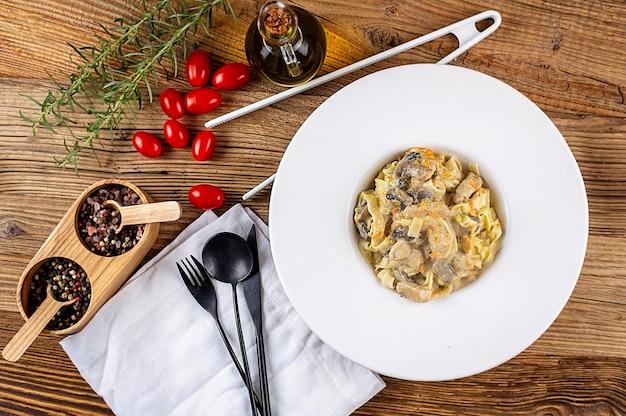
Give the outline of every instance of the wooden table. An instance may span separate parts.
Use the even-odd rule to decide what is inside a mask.
[[[510,84],[535,102],[556,123],[573,152],[584,177],[589,200],[590,225],[588,250],[580,278],[572,296],[557,320],[541,338],[514,359],[482,374],[449,382],[412,382],[385,377],[386,388],[354,414],[359,415],[483,415],[487,414],[598,415],[626,414],[626,175],[626,133],[624,88],[626,84],[626,4],[622,1],[549,1],[529,0],[513,1],[408,1],[305,0],[296,3],[320,17],[329,34],[329,52],[322,72],[328,72],[487,9],[499,10],[504,21],[496,33],[451,63],[486,73]],[[29,1],[3,0],[0,9],[0,256],[0,343],[3,347],[23,323],[14,298],[17,278],[76,197],[90,184],[103,178],[123,178],[139,186],[157,200],[178,200],[184,208],[182,220],[164,225],[150,258],[202,213],[187,202],[187,190],[196,183],[210,183],[225,189],[227,201],[218,213],[239,202],[243,193],[274,172],[289,141],[307,116],[333,93],[354,80],[381,69],[402,64],[437,61],[457,45],[452,37],[443,38],[217,128],[218,145],[213,159],[205,163],[193,162],[188,150],[166,150],[160,158],[150,161],[137,154],[128,140],[103,141],[96,158],[87,151],[81,157],[78,172],[56,168],[53,158],[64,156],[63,139],[68,133],[37,130],[35,137],[18,113],[33,114],[37,108],[25,95],[41,100],[53,86],[47,72],[59,79],[72,69],[69,43],[79,46],[95,45],[93,33],[104,34],[99,24],[110,26],[116,17],[137,18],[139,1],[106,0]],[[110,410],[81,377],[58,343],[59,337],[42,334],[17,364],[0,361],[0,414],[111,414]],[[215,65],[246,59],[243,48],[244,32],[262,3],[233,0],[237,24],[221,11],[216,13],[215,39],[200,38],[200,45],[211,54]],[[243,89],[226,94],[219,115],[280,91],[254,77]],[[136,127],[159,133],[164,118],[157,103],[147,104],[137,113]],[[245,202],[267,221],[270,189]],[[182,76],[174,80],[161,79],[157,93],[165,87],[188,88]],[[186,122],[193,131],[200,131],[205,117],[187,117]],[[372,105],[390,105],[372,99]],[[532,274],[531,258],[526,266]]]

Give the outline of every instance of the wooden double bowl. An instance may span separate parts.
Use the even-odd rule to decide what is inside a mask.
[[[7,361],[17,361],[43,329],[50,333],[61,335],[73,334],[83,328],[100,308],[119,288],[137,267],[156,241],[161,222],[176,220],[182,214],[180,204],[174,201],[153,203],[151,197],[134,185],[124,180],[110,179],[94,183],[79,196],[26,267],[19,279],[17,289],[17,302],[19,310],[26,322],[1,353]],[[91,238],[90,234],[95,233],[93,224],[85,225],[82,217],[86,209],[99,210],[107,218],[110,211],[104,211],[102,205],[114,205],[109,215],[118,216],[113,236],[103,237],[118,251],[98,250],[102,237]],[[112,191],[126,195],[125,199],[102,204],[101,199]],[[137,231],[130,237],[117,237],[123,229]],[[71,322],[53,323],[63,315],[72,317]],[[39,291],[40,300],[33,296],[35,290]],[[100,201],[94,202],[94,196],[100,196]],[[128,194],[132,196],[134,202],[129,202]],[[92,227],[88,234],[85,227]],[[76,308],[80,302],[82,309]],[[60,291],[59,286],[66,286]],[[122,244],[128,245],[124,250]]]

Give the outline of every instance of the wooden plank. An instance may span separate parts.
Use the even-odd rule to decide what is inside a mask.
[[[513,86],[542,108],[560,130],[580,166],[589,199],[589,244],[581,275],[569,302],[552,326],[522,354],[496,368],[469,378],[438,383],[411,382],[384,377],[387,387],[354,415],[505,415],[556,414],[615,415],[626,414],[625,346],[626,286],[626,132],[624,98],[626,67],[621,51],[626,50],[626,5],[621,1],[459,1],[354,1],[307,0],[296,3],[318,15],[328,31],[329,49],[323,74],[484,10],[496,9],[504,19],[498,31],[451,64],[487,73]],[[3,347],[24,322],[17,310],[15,288],[19,275],[77,196],[92,183],[103,178],[121,178],[136,184],[158,201],[175,200],[183,206],[183,217],[176,223],[163,225],[149,258],[174,239],[179,232],[202,213],[187,203],[187,190],[195,183],[210,183],[224,188],[228,202],[218,213],[239,202],[242,194],[275,171],[285,150],[301,124],[326,99],[342,87],[367,74],[396,65],[436,61],[457,46],[452,36],[430,43],[216,128],[217,146],[214,157],[205,163],[194,163],[188,149],[167,150],[161,159],[147,160],[137,154],[128,140],[104,138],[96,156],[87,152],[81,156],[79,177],[70,169],[61,172],[53,160],[64,156],[63,139],[71,137],[64,130],[54,134],[40,128],[33,137],[29,126],[18,114],[34,115],[37,106],[23,95],[42,100],[52,85],[47,72],[58,78],[73,69],[68,43],[83,46],[94,44],[93,33],[104,34],[99,24],[110,26],[116,17],[137,18],[140,1],[94,0],[57,2],[5,0],[0,11],[0,158],[0,343]],[[0,361],[0,414],[36,414],[111,415],[110,410],[82,379],[52,335],[42,335],[17,364]],[[215,38],[198,37],[199,44],[211,54],[214,68],[228,62],[246,62],[242,45],[246,30],[262,2],[232,1],[237,23],[221,11],[216,13]],[[254,76],[243,89],[225,93],[223,104],[211,117],[226,113],[280,91]],[[147,103],[135,119],[135,127],[158,133],[165,118],[157,103]],[[270,189],[245,203],[268,220]],[[184,91],[189,89],[182,77],[169,81],[160,75],[160,90],[171,85]],[[206,117],[186,115],[185,122],[193,132],[199,132]],[[129,137],[134,130],[129,124],[123,133]],[[88,116],[76,115],[78,122],[88,122]],[[372,96],[372,105],[393,105],[379,102]]]

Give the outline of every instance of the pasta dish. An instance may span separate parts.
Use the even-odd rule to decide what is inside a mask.
[[[354,212],[354,220],[359,236],[359,248],[366,261],[373,265],[377,277],[383,286],[394,290],[402,296],[416,302],[426,302],[446,295],[477,278],[480,270],[492,262],[499,247],[502,234],[502,225],[491,203],[490,190],[484,187],[477,165],[471,164],[465,168],[457,158],[436,153],[429,149],[417,147],[410,149],[401,157],[385,165],[374,180],[374,187],[360,193]]]

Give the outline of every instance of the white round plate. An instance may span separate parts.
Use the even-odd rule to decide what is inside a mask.
[[[557,128],[540,109],[520,93],[504,83],[479,72],[447,65],[418,64],[396,67],[371,74],[343,88],[322,104],[303,124],[288,147],[278,169],[271,196],[269,222],[272,251],[281,282],[294,307],[313,332],[342,355],[380,374],[403,379],[429,381],[454,379],[484,372],[516,356],[539,338],[557,317],[574,289],[585,255],[588,230],[587,198],[581,173],[571,152]],[[449,296],[424,304],[414,303],[381,286],[370,267],[360,256],[352,216],[358,193],[369,187],[379,168],[416,145],[459,157],[463,163],[476,162],[492,193],[504,228],[503,245],[494,262],[473,283]]]

